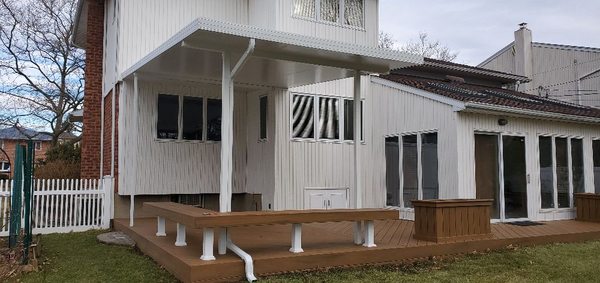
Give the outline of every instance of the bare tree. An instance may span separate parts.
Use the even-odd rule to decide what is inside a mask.
[[[442,45],[439,41],[431,41],[427,33],[423,32],[419,33],[418,40],[415,41],[411,40],[406,44],[399,47],[400,48],[395,47],[397,42],[390,34],[384,32],[380,32],[378,45],[380,48],[393,49],[420,55],[424,57],[447,61],[454,61],[460,53],[452,51],[446,46]]]
[[[6,123],[17,124],[19,120],[50,129],[55,144],[60,135],[72,130],[74,126],[68,120],[68,115],[71,111],[81,108],[83,100],[83,90],[84,52],[73,45],[71,40],[74,30],[74,22],[77,0],[0,0],[0,104],[5,104],[0,114],[0,119]]]

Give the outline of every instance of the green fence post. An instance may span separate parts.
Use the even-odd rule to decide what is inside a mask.
[[[21,196],[22,190],[22,186],[23,154],[23,148],[21,145],[17,145],[16,148],[14,167],[13,184],[11,199],[10,224],[9,229],[9,248],[14,248],[17,244],[20,229],[21,221],[21,212],[22,200]]]
[[[24,183],[23,187],[24,195],[24,231],[23,254],[23,259],[22,264],[28,264],[29,249],[32,239],[32,215],[33,193],[33,172],[34,168],[33,164],[34,160],[34,146],[33,141],[29,140],[27,144],[27,149],[24,167]]]

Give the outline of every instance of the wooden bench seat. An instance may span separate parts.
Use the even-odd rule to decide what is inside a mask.
[[[267,211],[230,212],[224,213],[171,202],[147,202],[143,205],[151,213],[157,216],[158,222],[158,229],[157,236],[165,236],[165,218],[177,223],[177,246],[185,246],[185,227],[192,229],[203,229],[203,260],[213,260],[214,228],[223,228],[243,226],[271,225],[280,224],[292,224],[292,242],[290,251],[296,253],[303,252],[301,245],[301,223],[336,222],[351,221],[357,223],[358,229],[364,221],[364,240],[355,232],[354,239],[356,244],[362,244],[366,247],[375,247],[374,238],[374,220],[399,219],[397,210],[375,209],[348,209],[324,210]],[[220,243],[219,248],[220,255],[225,253]]]

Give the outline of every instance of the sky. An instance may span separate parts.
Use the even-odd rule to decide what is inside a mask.
[[[398,44],[416,40],[420,32],[426,32],[432,40],[437,40],[459,54],[455,62],[473,65],[477,65],[514,40],[514,31],[518,29],[518,23],[526,22],[532,31],[533,41],[548,43],[595,47],[600,47],[600,0],[460,0],[424,0],[420,1],[392,0],[380,0],[380,31],[391,34]]]

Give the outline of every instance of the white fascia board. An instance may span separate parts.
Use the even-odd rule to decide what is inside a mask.
[[[451,106],[454,112],[462,111],[466,108],[464,102],[450,98],[437,94],[430,92],[417,88],[409,86],[396,82],[374,76],[371,76],[371,82],[377,84],[407,92],[412,94],[426,98]]]
[[[513,47],[514,43],[514,41],[498,51],[488,58],[484,60],[484,61],[477,65],[477,67],[483,67],[490,62],[505,52],[509,50]]]
[[[581,116],[549,112],[536,110],[525,109],[482,103],[472,102],[465,103],[466,108],[464,112],[483,113],[488,113],[493,112],[497,114],[510,114],[522,117],[541,118],[553,120],[586,123],[591,123],[595,124],[600,123],[600,118]]]
[[[341,42],[312,37],[286,32],[271,30],[253,26],[238,24],[203,18],[198,18],[178,32],[172,37],[132,66],[123,72],[119,80],[129,76],[158,56],[181,42],[198,30],[227,34],[236,37],[244,37],[313,49],[317,49],[354,56],[362,56],[385,60],[388,60],[390,64],[390,69],[394,69],[414,65],[419,65],[423,63],[423,57],[421,56],[404,52],[360,45]]]

